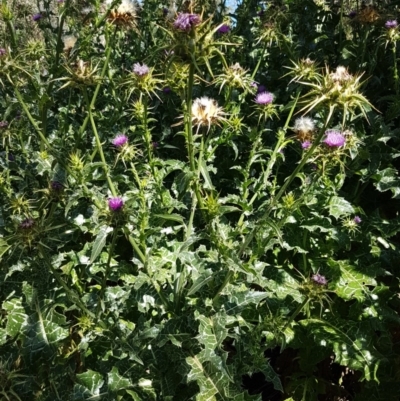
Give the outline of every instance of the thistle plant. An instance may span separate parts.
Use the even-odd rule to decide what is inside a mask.
[[[352,19],[345,16],[351,8],[289,1],[261,3],[243,2],[229,11],[222,1],[160,3],[155,1],[103,0],[82,3],[66,0],[39,3],[3,2],[1,7],[0,54],[2,97],[0,101],[0,303],[0,394],[7,400],[79,400],[83,399],[136,400],[315,400],[320,399],[397,400],[397,350],[399,230],[398,124],[400,117],[394,75],[398,31],[395,6],[359,7]],[[368,67],[365,74],[353,72]]]

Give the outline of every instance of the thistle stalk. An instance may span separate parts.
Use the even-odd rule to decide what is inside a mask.
[[[94,107],[100,88],[103,80],[107,71],[111,54],[112,47],[109,42],[109,39],[107,42],[106,53],[106,57],[104,65],[102,70],[101,73],[99,81],[96,87],[90,103],[90,110]],[[90,118],[90,115],[88,114],[79,130],[79,137],[81,137],[86,128]]]
[[[399,78],[397,64],[397,57],[396,55],[397,51],[396,42],[394,39],[393,44],[392,50],[393,52],[393,76],[395,83],[395,87],[396,95],[400,94],[399,93]]]
[[[191,173],[196,173],[196,166],[194,154],[194,143],[192,121],[191,113],[192,109],[192,96],[194,80],[194,73],[195,67],[193,63],[190,64],[188,82],[188,86],[186,100],[185,126],[185,134],[187,142],[188,152]],[[192,187],[196,195],[197,201],[201,209],[204,207],[203,200],[200,193],[198,184],[199,180],[196,178],[192,186]]]
[[[108,183],[109,188],[113,196],[116,197],[117,195],[115,188],[110,176],[108,175],[109,170],[108,166],[106,162],[99,135],[98,134],[96,125],[93,117],[91,104],[89,102],[86,87],[83,87],[84,98],[88,108],[89,119],[91,123],[93,132],[95,136],[97,149],[100,155],[101,160],[103,169]]]
[[[113,235],[111,244],[109,249],[108,256],[108,257],[105,270],[102,280],[98,303],[97,308],[97,320],[101,319],[100,318],[101,308],[101,302],[104,296],[105,291],[106,289],[107,279],[109,275],[110,271],[111,261],[113,254],[117,237],[117,227],[115,227],[113,231]]]
[[[44,150],[44,145],[45,145],[49,148],[51,148],[51,146],[47,139],[38,125],[31,114],[26,104],[23,99],[21,94],[15,84],[14,87],[14,91],[17,98],[20,104],[32,125],[35,129],[38,134],[41,141],[41,150]],[[8,79],[12,85],[13,83],[9,75],[7,75]]]

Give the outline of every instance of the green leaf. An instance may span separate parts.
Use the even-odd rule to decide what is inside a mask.
[[[380,363],[384,360],[375,349],[372,338],[366,330],[360,330],[360,326],[359,322],[343,321],[333,317],[331,322],[320,319],[308,319],[298,322],[303,326],[307,328],[308,336],[313,339],[321,346],[331,346],[335,356],[335,362],[363,373],[362,379],[371,380],[377,380],[376,373]]]
[[[51,321],[44,317],[38,305],[36,305],[36,313],[29,316],[27,320],[23,325],[21,329],[24,335],[24,340],[23,345],[26,352],[31,355],[35,353],[44,351],[45,352],[51,351],[51,346],[60,341],[68,337],[68,331],[53,321]]]
[[[7,339],[7,334],[8,334],[6,329],[0,328],[0,345],[2,345],[6,343]]]
[[[211,269],[206,269],[208,270],[204,270],[201,274],[195,281],[192,285],[188,292],[187,296],[190,296],[194,294],[198,291],[206,284],[211,281],[212,281],[213,277]]]
[[[367,297],[369,297],[369,291],[367,286],[374,286],[377,284],[373,277],[368,276],[357,270],[357,268],[344,261],[338,261],[338,262],[329,259],[328,264],[332,269],[333,271],[339,269],[339,271],[335,273],[340,276],[335,283],[335,291],[338,296],[346,300],[356,299],[362,302]]]
[[[343,198],[337,196],[333,196],[330,200],[329,205],[329,214],[334,217],[337,218],[351,214],[355,212],[353,207],[352,206],[348,201]]]
[[[90,263],[93,263],[97,258],[100,254],[106,243],[107,236],[112,230],[113,232],[113,228],[108,226],[102,226],[99,231],[93,244],[91,256],[90,261]]]
[[[223,292],[227,293],[228,302],[225,303],[225,309],[227,314],[236,314],[240,313],[243,309],[249,305],[257,305],[269,295],[265,292],[251,290],[246,287],[239,288],[232,285]]]
[[[384,192],[388,190],[392,191],[394,197],[398,197],[400,194],[400,180],[398,177],[398,173],[396,169],[392,168],[387,168],[380,171],[372,177],[376,181],[374,185],[380,192]]]
[[[116,392],[122,389],[126,389],[133,386],[129,379],[126,378],[120,375],[118,371],[117,367],[114,366],[111,371],[111,372],[108,373],[108,387],[112,392]]]
[[[80,374],[76,374],[76,378],[78,383],[82,385],[86,389],[87,389],[91,396],[92,395],[99,395],[100,391],[101,386],[102,387],[104,383],[103,376],[98,372],[91,370],[89,370],[85,372]]]
[[[15,298],[8,301],[5,301],[2,306],[7,312],[8,317],[6,327],[6,331],[9,336],[14,337],[20,333],[22,325],[26,322],[27,316],[23,307],[22,308],[22,303],[20,299]]]
[[[152,217],[159,218],[165,220],[178,222],[179,223],[185,226],[184,220],[183,220],[182,216],[181,216],[177,214],[156,214]]]
[[[205,181],[205,183],[204,188],[213,190],[214,188],[210,176],[208,172],[206,163],[204,159],[201,160],[200,169],[201,175],[202,175]]]
[[[267,381],[273,383],[274,389],[278,390],[279,391],[284,392],[281,381],[278,374],[276,373],[269,363],[268,362],[263,370],[263,372]]]
[[[212,365],[205,366],[204,351],[195,356],[186,358],[186,361],[191,368],[186,380],[190,381],[195,380],[199,386],[200,390],[196,397],[196,401],[217,401],[216,394],[217,394],[223,399],[225,399],[225,393],[224,389],[229,387],[229,382],[223,373],[215,371]]]
[[[0,262],[2,257],[11,247],[11,245],[8,245],[6,241],[4,241],[1,237],[0,240]]]
[[[129,390],[127,388],[126,393],[130,395],[133,401],[142,401],[142,399],[135,391]]]

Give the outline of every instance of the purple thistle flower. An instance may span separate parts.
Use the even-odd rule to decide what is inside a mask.
[[[309,141],[307,140],[303,142],[302,141],[301,147],[302,145],[302,149],[307,149],[313,144]]]
[[[159,143],[155,141],[151,143],[153,144],[152,145],[153,149],[157,149],[159,147]]]
[[[216,31],[220,34],[225,34],[229,33],[231,29],[229,25],[225,24],[224,24]]]
[[[348,15],[348,16],[350,19],[354,19],[357,15],[357,12],[354,10],[352,10]]]
[[[355,216],[353,220],[356,224],[360,224],[362,221],[362,220],[359,216]]]
[[[263,85],[259,85],[257,88],[257,94],[259,93],[266,92],[266,87]]]
[[[260,105],[267,105],[272,103],[273,99],[273,94],[269,92],[260,92],[262,93],[258,93],[255,99],[255,103],[259,104]]]
[[[59,181],[51,181],[50,185],[52,190],[56,192],[62,191],[64,187]]]
[[[340,131],[332,130],[328,130],[325,132],[326,136],[323,141],[327,146],[332,147],[340,147],[344,145],[346,141],[345,137],[343,135]]]
[[[123,134],[119,134],[112,140],[112,144],[118,148],[122,147],[123,146],[128,142],[128,138],[127,136]]]
[[[6,55],[7,53],[6,49],[4,48],[0,48],[0,56]]]
[[[188,32],[191,28],[200,24],[201,23],[201,19],[199,15],[197,14],[183,13],[179,13],[174,23],[174,27],[179,30]]]
[[[108,201],[108,205],[111,211],[116,212],[120,211],[122,208],[124,204],[123,199],[120,197],[113,197],[115,198],[110,198]]]
[[[146,75],[148,74],[150,70],[148,66],[147,65],[143,63],[142,65],[139,63],[135,63],[133,68],[133,72],[137,75],[141,77]]]
[[[326,285],[328,281],[327,280],[325,277],[326,276],[321,275],[318,273],[313,275],[312,276],[311,278],[314,283],[321,285]]]
[[[0,124],[0,128],[7,128],[8,126],[8,122],[6,121],[1,121]]]
[[[41,19],[42,18],[42,14],[40,13],[36,13],[38,14],[34,14],[32,17],[32,20],[36,22],[37,21]]]
[[[385,28],[388,29],[394,29],[398,27],[398,23],[397,20],[388,20],[385,24]]]
[[[25,218],[19,225],[19,227],[22,229],[28,229],[32,228],[35,223],[34,219],[30,218]]]
[[[163,89],[163,93],[166,94],[170,94],[172,91],[170,87],[164,87]]]

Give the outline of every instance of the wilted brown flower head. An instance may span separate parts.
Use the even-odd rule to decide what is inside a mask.
[[[202,97],[194,100],[191,111],[193,124],[199,128],[201,126],[208,126],[208,131],[213,123],[218,125],[219,121],[225,120],[224,116],[225,114],[222,108],[218,106],[216,100],[206,97]]]
[[[136,26],[137,13],[137,9],[135,4],[130,0],[122,0],[121,4],[115,9],[111,10],[107,18],[110,23],[118,26],[128,28],[132,28]],[[109,6],[112,2],[112,0],[107,0],[106,4]]]

